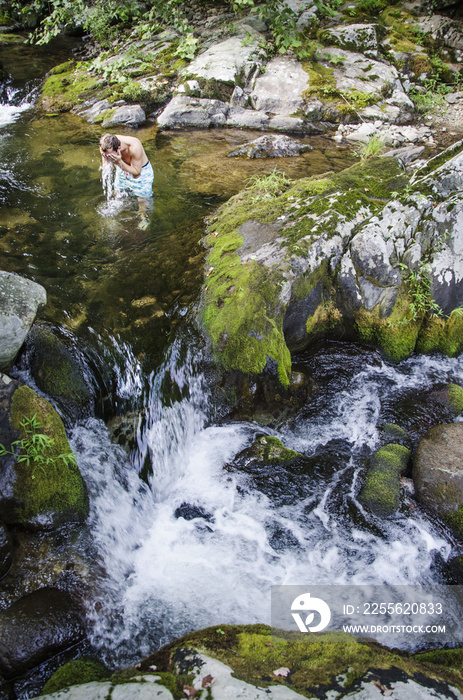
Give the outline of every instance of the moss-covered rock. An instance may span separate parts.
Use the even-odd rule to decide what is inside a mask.
[[[43,325],[35,325],[28,336],[27,343],[29,351],[31,371],[39,389],[57,401],[66,414],[70,415],[75,419],[83,416],[87,412],[92,398],[90,390],[85,380],[83,369],[72,346],[63,342],[47,327]]]
[[[14,522],[48,527],[71,521],[82,521],[88,514],[88,499],[85,485],[77,465],[71,458],[63,459],[60,455],[69,455],[71,451],[61,419],[50,403],[26,386],[21,386],[12,394],[10,423],[17,431],[22,442],[30,437],[29,427],[22,425],[25,418],[31,420],[34,416],[37,424],[36,434],[43,434],[52,441],[50,447],[43,450],[37,460],[17,461],[15,467],[14,496],[16,504],[13,515],[8,518]],[[24,449],[20,454],[25,455]]]
[[[43,688],[42,694],[54,693],[62,689],[71,686],[84,684],[93,681],[99,681],[106,678],[110,675],[107,668],[100,662],[91,658],[87,658],[83,657],[69,662],[57,669],[45,684]]]
[[[393,515],[400,506],[400,475],[404,473],[409,463],[411,453],[409,449],[400,444],[388,444],[378,450],[371,460],[371,465],[368,471],[364,485],[359,495],[359,501],[374,514],[383,517]]]
[[[246,462],[252,461],[253,462],[268,464],[276,463],[283,464],[293,461],[302,455],[294,450],[286,448],[282,442],[277,437],[266,435],[258,436],[252,445],[241,452],[236,458]]]
[[[78,104],[83,102],[98,91],[98,80],[82,68],[74,67],[73,62],[67,62],[56,67],[46,80],[43,86],[39,103],[42,109],[48,112],[64,112],[69,111]]]
[[[411,449],[412,445],[411,439],[407,432],[403,428],[398,425],[390,423],[380,426],[380,437],[382,446],[390,444],[398,444]]]
[[[146,659],[140,665],[140,670],[146,673],[153,664],[158,670],[170,672],[195,673],[203,658],[212,657],[233,669],[233,677],[255,686],[271,689],[276,685],[287,687],[304,696],[324,698],[335,689],[342,694],[366,677],[374,669],[377,674],[387,670],[394,670],[409,679],[421,677],[422,682],[430,688],[435,680],[450,682],[458,687],[463,687],[463,673],[455,666],[421,662],[421,656],[414,658],[396,651],[391,651],[373,642],[361,642],[344,633],[323,633],[309,640],[297,634],[273,629],[263,625],[236,626],[222,625],[191,633],[173,642]],[[275,669],[289,668],[288,676],[275,675]]]

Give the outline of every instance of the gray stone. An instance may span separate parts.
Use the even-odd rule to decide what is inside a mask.
[[[387,152],[381,155],[384,157],[392,157],[397,159],[401,163],[403,167],[406,167],[418,159],[422,155],[425,150],[425,146],[405,146],[407,147],[398,148]]]
[[[235,88],[230,99],[230,105],[234,107],[245,107],[246,102],[248,97],[242,88],[236,85]]]
[[[196,98],[181,95],[177,95],[170,102],[157,119],[158,125],[160,129],[167,129],[183,127],[188,127],[205,128],[225,122],[229,109],[229,105],[222,101]]]
[[[379,54],[378,49],[378,40],[377,36],[376,25],[370,24],[352,24],[332,27],[323,32],[323,39],[346,50],[364,54],[370,57],[377,58]]]
[[[9,532],[4,525],[0,521],[0,579],[5,576],[11,566],[13,554],[13,544],[11,536]]]
[[[436,14],[419,20],[418,28],[426,34],[430,34],[433,39],[437,40],[454,49],[463,50],[463,26],[461,22],[455,21],[445,16]]]
[[[146,115],[143,109],[138,105],[125,105],[116,109],[113,115],[103,121],[102,126],[105,127],[120,125],[137,128],[143,124],[146,120]]]
[[[96,120],[99,115],[112,107],[107,99],[103,99],[96,102],[86,109],[78,108],[74,110],[91,123],[95,123]]]
[[[94,682],[73,686],[50,694],[37,696],[42,700],[106,700],[113,685],[109,682]],[[126,696],[126,700],[132,700],[129,692]]]
[[[212,46],[203,53],[197,56],[181,74],[186,77],[193,77],[205,83],[213,82],[229,88],[231,94],[236,84],[246,84],[250,78],[260,67],[265,56],[265,52],[259,46],[259,41],[264,37],[255,31],[251,41],[248,45],[242,36],[234,36]]]
[[[274,58],[267,64],[265,73],[256,78],[251,96],[252,105],[255,109],[278,115],[290,115],[297,111],[302,109],[303,105],[302,93],[308,86],[309,75],[303,69],[301,63],[287,56],[279,56]]]
[[[262,111],[257,111],[240,107],[231,107],[228,112],[227,117],[226,124],[228,127],[239,128],[249,128],[263,130],[267,128],[270,120],[267,114]]]
[[[278,114],[270,118],[268,126],[270,130],[287,133],[320,133],[320,129],[301,118]]]
[[[0,369],[7,369],[13,362],[25,339],[38,311],[45,306],[47,299],[46,291],[41,285],[12,273],[0,271],[0,336],[2,340],[0,348]]]
[[[265,135],[248,143],[229,153],[229,157],[238,156],[245,156],[249,158],[264,158],[287,157],[297,156],[301,153],[313,149],[310,145],[297,142],[287,136],[281,135]]]

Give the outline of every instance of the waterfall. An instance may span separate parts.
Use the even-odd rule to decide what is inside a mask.
[[[138,430],[138,446],[131,458],[119,447],[111,444],[107,430],[101,422],[93,419],[75,428],[72,443],[91,494],[90,526],[99,574],[96,578],[89,615],[92,641],[109,663],[128,663],[187,631],[215,624],[270,622],[270,586],[282,584],[432,584],[440,581],[436,560],[446,561],[452,549],[444,531],[417,508],[380,522],[365,513],[356,499],[356,485],[363,466],[362,457],[377,445],[380,405],[401,391],[422,389],[437,381],[463,381],[463,359],[414,358],[395,366],[362,359],[353,375],[343,379],[345,389],[339,390],[339,378],[334,378],[316,418],[302,411],[295,422],[273,432],[248,422],[211,424],[208,410],[210,398],[195,350],[176,341],[158,373],[151,375]],[[232,467],[234,456],[253,441],[257,432],[275,434],[288,446],[314,458],[314,473],[296,474],[268,466],[251,475]],[[147,482],[139,479],[138,471],[148,458],[153,470]],[[164,397],[166,384],[175,387],[176,399]],[[129,372],[122,383],[126,392]]]

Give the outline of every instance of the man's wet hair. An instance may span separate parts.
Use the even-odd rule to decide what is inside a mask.
[[[117,151],[121,145],[120,141],[116,135],[107,133],[102,135],[100,139],[100,146],[103,152],[110,150]]]

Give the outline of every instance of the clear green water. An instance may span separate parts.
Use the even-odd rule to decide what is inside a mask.
[[[352,154],[320,137],[309,139],[315,150],[298,158],[246,160],[226,157],[237,145],[257,137],[258,133],[233,130],[158,133],[154,123],[137,132],[155,169],[154,198],[148,229],[141,231],[137,202],[130,202],[116,212],[107,206],[102,187],[98,146],[101,126],[89,124],[73,114],[46,116],[34,107],[23,112],[17,120],[0,128],[0,158],[3,164],[0,174],[0,268],[31,278],[43,285],[48,293],[48,304],[40,317],[56,326],[66,328],[79,338],[92,344],[91,338],[111,336],[129,344],[137,358],[143,358],[149,368],[159,365],[174,328],[199,298],[205,252],[201,242],[204,232],[203,218],[206,213],[242,188],[246,178],[256,173],[268,173],[276,167],[293,177],[340,169],[353,162]],[[0,59],[18,87],[66,58],[67,47],[44,51],[25,46],[1,48]]]

